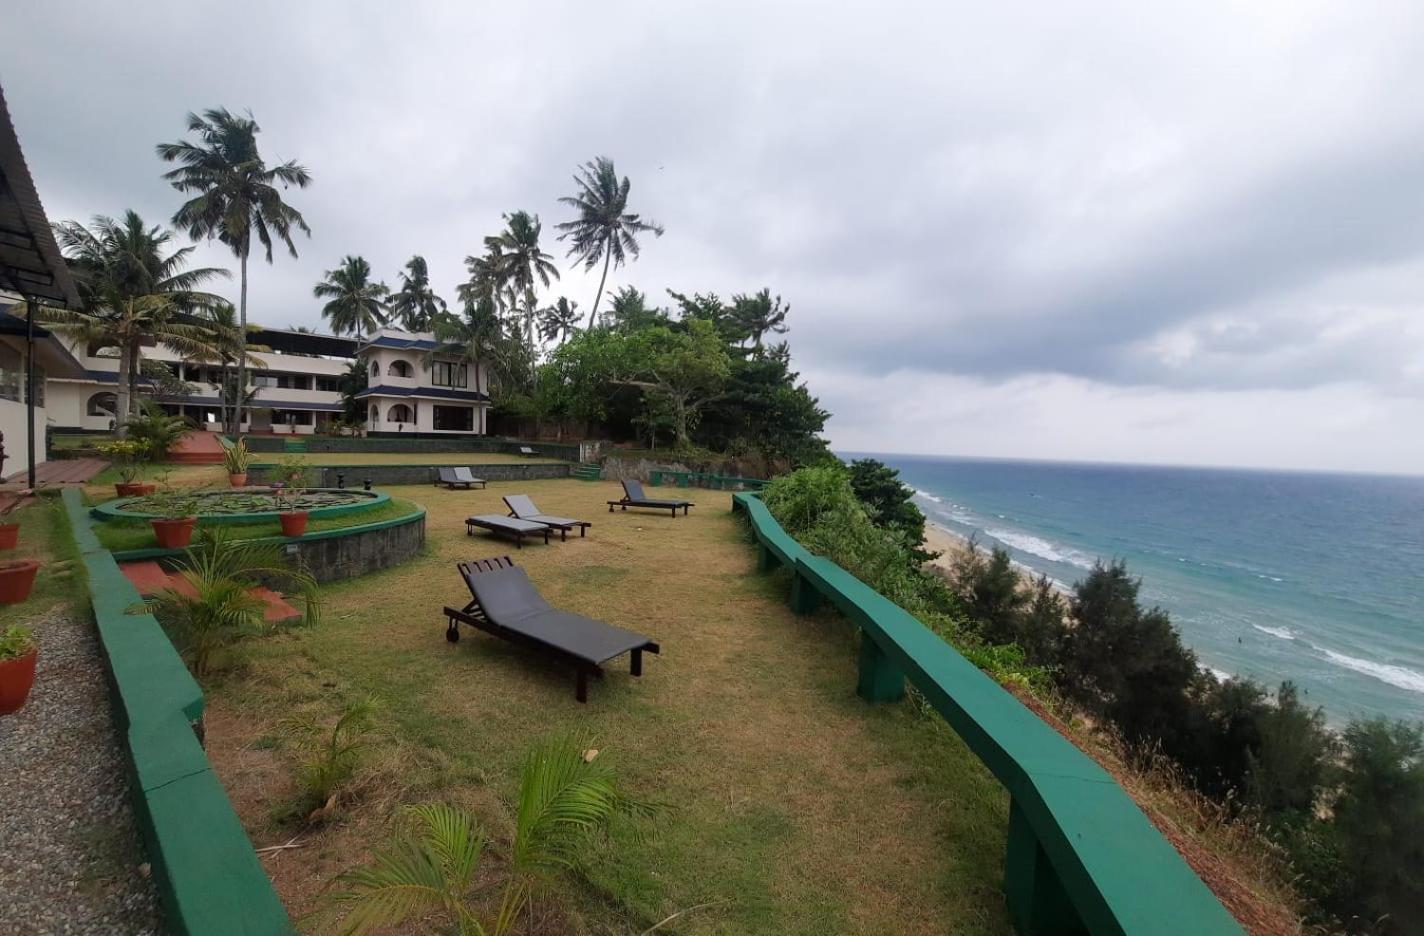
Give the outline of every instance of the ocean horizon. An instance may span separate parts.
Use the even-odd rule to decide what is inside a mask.
[[[1121,559],[1142,582],[1141,599],[1168,611],[1183,640],[1217,676],[1250,676],[1273,689],[1283,680],[1295,681],[1310,704],[1322,706],[1332,724],[1375,715],[1424,721],[1424,594],[1418,574],[1424,567],[1424,476],[1214,467],[1183,467],[851,452],[837,452],[843,458],[874,457],[897,469],[929,521],[950,532],[1006,549],[1018,564],[1070,588],[1098,562]]]

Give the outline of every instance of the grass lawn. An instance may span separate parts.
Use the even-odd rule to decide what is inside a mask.
[[[544,456],[524,457],[510,454],[465,452],[461,453],[435,452],[424,453],[338,452],[331,453],[310,452],[297,454],[303,461],[314,466],[371,465],[413,464],[418,465],[466,465],[523,463],[534,464],[563,463],[558,459]],[[253,464],[274,464],[290,456],[279,453],[253,453]]]
[[[147,519],[113,520],[94,524],[93,528],[102,545],[113,552],[156,547],[157,543],[152,527]],[[390,502],[369,509],[327,518],[312,517],[308,523],[307,532],[318,532],[368,524],[405,516],[416,512],[420,508],[408,500],[393,498]],[[223,524],[224,531],[230,539],[251,539],[281,535],[280,525],[275,519],[260,522],[241,524]]]
[[[25,506],[10,514],[6,521],[20,524],[17,549],[0,552],[0,561],[38,558],[41,562],[30,597],[24,602],[13,605],[0,605],[0,631],[15,623],[28,623],[55,607],[70,600],[82,578],[83,572],[60,498],[50,496],[29,499]]]
[[[256,846],[282,845],[300,832],[303,848],[265,853],[262,860],[296,919],[316,909],[320,890],[400,827],[399,805],[438,800],[465,804],[484,819],[496,863],[507,853],[520,763],[535,739],[553,731],[575,730],[610,760],[629,793],[667,806],[653,823],[625,821],[594,848],[582,870],[559,875],[524,933],[640,933],[672,914],[697,907],[657,930],[668,933],[1008,933],[1001,888],[1008,797],[950,730],[903,704],[870,707],[854,696],[856,647],[849,626],[829,612],[798,619],[785,608],[785,581],[755,572],[755,553],[725,494],[698,490],[691,517],[605,509],[616,485],[559,480],[494,484],[486,491],[386,488],[427,508],[427,551],[404,566],[323,588],[329,604],[323,624],[237,645],[230,667],[209,682],[206,730],[208,751]],[[575,701],[573,673],[525,650],[473,631],[449,645],[439,607],[468,599],[454,561],[508,553],[516,558],[553,604],[647,633],[663,646],[636,680],[615,664],[582,706]],[[364,757],[355,794],[337,821],[310,832],[290,820],[298,755],[278,728],[283,716],[302,711],[333,720],[346,703],[370,696],[379,700],[378,733]],[[500,495],[529,492],[546,512],[592,520],[589,538],[514,550],[510,543],[464,533],[465,515],[503,511]]]

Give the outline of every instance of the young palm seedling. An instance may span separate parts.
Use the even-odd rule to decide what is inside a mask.
[[[298,769],[298,778],[303,790],[303,808],[309,823],[320,822],[333,813],[344,790],[352,778],[361,750],[365,745],[373,725],[376,706],[374,700],[366,699],[348,705],[330,729],[309,716],[290,716],[282,721],[282,728],[307,752],[308,758]]]

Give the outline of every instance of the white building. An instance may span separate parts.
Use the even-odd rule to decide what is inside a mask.
[[[440,355],[433,333],[410,333],[392,329],[379,329],[357,351],[368,372],[368,388],[357,395],[367,406],[367,433],[375,435],[419,435],[486,434],[489,401],[487,375],[452,355]]]
[[[248,335],[252,354],[262,365],[248,364],[249,386],[257,388],[242,425],[242,431],[305,434],[324,432],[342,412],[340,378],[346,373],[358,345],[352,340],[325,335],[263,328]],[[79,378],[50,380],[50,425],[71,429],[104,430],[113,426],[118,365],[116,348],[82,348],[71,344],[71,349],[84,368]],[[216,364],[187,362],[169,348],[160,345],[142,349],[143,359],[162,362],[192,387],[194,392],[180,397],[155,396],[166,411],[186,416],[209,431],[222,431],[220,398],[221,372]],[[151,383],[140,380],[141,386],[151,390]]]
[[[0,295],[0,431],[3,435],[6,458],[2,473],[9,477],[26,468],[29,458],[27,420],[30,410],[26,395],[28,359],[26,355],[26,321],[6,310],[6,298]],[[33,347],[35,372],[34,418],[35,464],[44,463],[46,430],[52,415],[49,390],[56,378],[82,374],[82,367],[69,353],[64,344],[45,328],[35,326]]]

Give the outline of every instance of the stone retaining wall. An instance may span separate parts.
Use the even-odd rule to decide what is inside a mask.
[[[338,474],[344,474],[347,487],[361,487],[366,479],[370,479],[374,486],[408,484],[432,484],[437,477],[438,468],[454,466],[448,465],[389,464],[379,465],[324,466],[310,469],[317,478],[317,487],[338,487]],[[522,481],[570,477],[573,466],[567,463],[531,463],[526,464],[514,463],[492,464],[473,463],[468,466],[475,477],[490,481]],[[263,484],[273,480],[276,465],[252,465],[249,469],[249,484]]]

